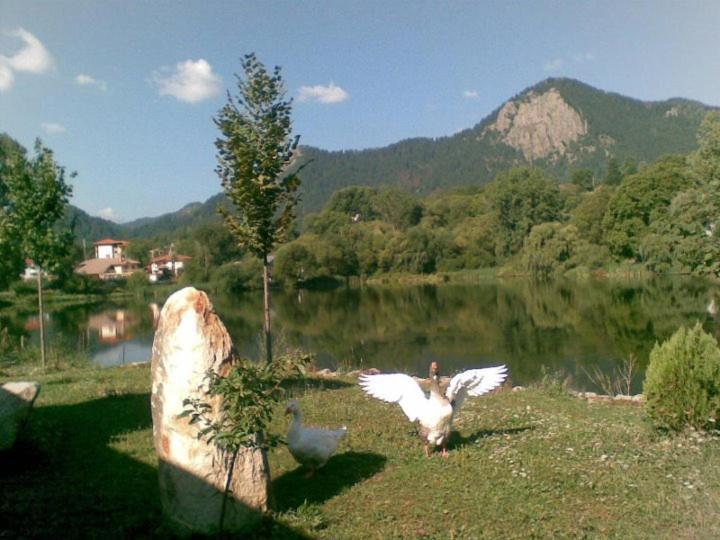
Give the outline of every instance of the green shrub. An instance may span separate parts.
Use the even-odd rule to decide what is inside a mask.
[[[96,278],[78,274],[73,274],[63,281],[59,286],[63,292],[71,294],[103,294],[106,290],[103,282]]]
[[[29,281],[24,281],[20,280],[13,282],[10,286],[10,290],[17,296],[25,296],[35,294],[37,293],[37,283],[35,280]],[[45,281],[43,284],[45,285]]]
[[[210,281],[207,286],[212,292],[217,293],[224,292],[237,293],[245,290],[262,288],[263,271],[262,264],[256,257],[249,256],[245,256],[240,261],[227,263],[216,268],[211,272]]]
[[[646,412],[655,426],[666,430],[679,431],[688,426],[705,430],[716,429],[716,422],[720,415],[720,349],[715,338],[705,333],[698,322],[691,330],[682,327],[669,339],[660,345],[656,344],[651,353],[644,386],[644,391],[646,398]]]

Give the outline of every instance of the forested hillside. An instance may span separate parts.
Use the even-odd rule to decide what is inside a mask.
[[[708,106],[681,98],[658,102],[646,102],[603,91],[572,79],[548,79],[519,93],[474,127],[449,137],[434,139],[410,139],[379,149],[331,152],[309,147],[303,149],[305,158],[313,162],[303,170],[304,210],[318,210],[333,191],[351,185],[396,186],[414,194],[423,195],[438,189],[485,184],[501,171],[517,166],[530,165],[539,166],[562,180],[566,180],[573,168],[591,168],[597,177],[605,177],[608,159],[614,158],[621,163],[629,159],[650,162],[665,154],[687,153],[696,147],[695,134]],[[562,128],[572,120],[580,121],[578,132]],[[548,95],[559,96],[552,100],[542,99]]]
[[[600,90],[572,79],[547,79],[513,97],[475,126],[449,137],[408,139],[383,148],[332,152],[310,147],[301,147],[299,163],[309,163],[302,171],[302,198],[300,210],[303,214],[320,210],[334,192],[347,186],[396,187],[412,195],[423,196],[438,191],[488,184],[498,173],[515,167],[530,166],[541,168],[561,182],[569,181],[577,171],[587,170],[596,184],[614,176],[617,183],[623,165],[634,171],[637,164],[651,163],[664,154],[685,154],[696,148],[695,134],[704,115],[710,108],[700,103],[678,98],[660,102],[647,102]],[[192,203],[175,212],[118,225],[71,207],[66,220],[75,224],[76,237],[91,241],[103,236],[120,236],[124,238],[150,238],[161,235],[182,234],[202,225],[218,221],[217,206],[225,198],[221,193],[202,203]]]

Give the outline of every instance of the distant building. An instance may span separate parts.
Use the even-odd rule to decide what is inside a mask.
[[[129,243],[128,241],[118,240],[108,238],[94,242],[95,252],[95,258],[99,259],[116,258],[124,258],[124,250],[128,247]]]
[[[96,277],[103,280],[125,279],[140,269],[140,265],[139,261],[128,259],[125,255],[125,251],[130,243],[122,240],[104,239],[94,243],[95,251],[95,258],[86,260],[79,264],[75,270],[78,274]]]
[[[175,254],[171,245],[170,249],[164,254],[156,254],[161,250],[153,250],[151,253],[151,259],[150,263],[147,267],[150,281],[155,282],[174,277],[180,275],[184,270],[184,264],[192,258],[181,254]]]
[[[25,268],[23,274],[21,274],[21,279],[24,281],[33,281],[37,279],[38,273],[40,271],[39,267],[35,264],[33,260],[29,259],[25,259]],[[44,277],[47,274],[43,273]]]

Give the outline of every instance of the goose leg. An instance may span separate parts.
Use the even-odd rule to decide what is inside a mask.
[[[442,450],[442,454],[441,454],[443,458],[447,459],[449,456],[445,443],[443,443]]]
[[[426,442],[424,446],[424,451],[426,458],[430,458],[431,457],[429,449],[429,446]]]

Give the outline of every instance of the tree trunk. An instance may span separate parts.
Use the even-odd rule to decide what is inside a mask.
[[[269,287],[270,273],[268,259],[266,254],[263,258],[263,275],[264,297],[264,330],[266,354],[266,363],[272,363],[272,344],[271,331],[270,308],[270,294]]]
[[[41,364],[44,370],[46,366],[45,347],[44,321],[43,304],[42,281],[42,270],[38,265],[37,279],[38,301],[39,327]]]

